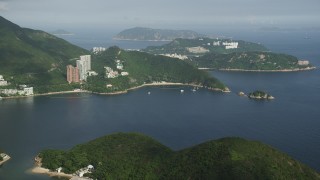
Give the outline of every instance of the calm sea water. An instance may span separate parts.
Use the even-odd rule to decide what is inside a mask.
[[[33,166],[33,159],[40,150],[49,148],[68,149],[77,144],[86,142],[101,136],[117,132],[141,132],[154,138],[173,149],[177,150],[195,145],[208,140],[229,136],[237,136],[266,143],[284,152],[317,170],[320,171],[320,74],[319,70],[288,73],[257,73],[235,72],[209,72],[214,76],[218,78],[230,87],[233,92],[227,94],[201,89],[193,93],[190,87],[149,87],[133,91],[127,94],[114,96],[101,96],[86,94],[61,95],[20,99],[4,100],[0,101],[0,148],[10,154],[12,159],[0,168],[0,179],[52,179],[46,176],[30,174],[26,171]],[[287,33],[257,33],[250,35],[238,35],[241,39],[264,43],[274,51],[292,54],[304,59],[308,59],[314,64],[319,66],[320,54],[318,50],[320,40],[315,38],[305,40],[302,33]],[[237,96],[238,91],[250,92],[257,89],[265,90],[277,98],[272,101],[257,101]],[[126,44],[124,48],[140,48],[151,42],[135,43],[139,45]],[[185,93],[181,94],[179,89],[184,89]],[[150,96],[146,93],[150,91]]]

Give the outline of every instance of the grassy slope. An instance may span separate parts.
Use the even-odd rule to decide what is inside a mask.
[[[207,86],[219,88],[223,89],[225,86],[215,78],[210,77],[208,73],[197,69],[191,65],[181,60],[161,56],[157,56],[142,52],[132,51],[125,51],[113,46],[103,53],[93,57],[93,68],[99,73],[98,77],[89,78],[88,83],[88,89],[97,92],[105,92],[109,90],[104,87],[108,83],[112,84],[114,89],[108,91],[117,90],[124,90],[132,87],[141,85],[144,83],[149,83],[155,81],[161,81],[185,83],[189,83],[202,84]],[[129,76],[112,79],[104,79],[105,73],[104,66],[108,66],[116,70],[114,59],[118,59],[122,61],[124,65],[124,71],[129,72]]]
[[[135,133],[116,133],[118,134],[109,135],[75,147],[68,151],[46,150],[41,152],[44,167],[54,169],[61,166],[66,167],[69,163],[74,170],[92,163],[96,168],[95,172],[90,176],[101,179],[320,179],[319,174],[313,170],[271,147],[255,141],[249,141],[239,138],[225,138],[204,143],[190,148],[175,152],[146,136]]]
[[[0,74],[4,75],[6,79],[13,77],[13,79],[9,80],[11,83],[22,84],[27,84],[33,86],[40,87],[40,89],[51,88],[46,86],[65,84],[67,83],[65,79],[66,73],[65,66],[70,63],[70,59],[76,58],[80,55],[89,53],[88,51],[71,44],[64,40],[56,37],[45,32],[41,31],[24,28],[22,28],[1,17],[0,18]]]

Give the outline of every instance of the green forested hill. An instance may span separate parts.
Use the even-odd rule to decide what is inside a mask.
[[[249,42],[244,41],[240,40],[241,41],[235,41],[238,42],[238,48],[234,49],[225,49],[225,46],[222,45],[223,42],[232,42],[229,40],[225,39],[221,39],[217,40],[217,39],[206,38],[186,39],[178,38],[167,44],[160,46],[152,46],[148,47],[142,51],[154,54],[168,54],[166,53],[172,54],[176,53],[191,56],[201,55],[205,53],[194,53],[190,52],[187,48],[194,47],[200,47],[206,49],[210,53],[214,53],[223,54],[235,52],[261,51],[268,51],[268,49],[262,45],[260,44]],[[218,46],[213,45],[214,42],[218,42],[218,40],[220,45]]]
[[[129,89],[129,88],[142,85],[146,83],[158,82],[162,81],[180,83],[190,83],[219,89],[224,90],[225,86],[218,80],[210,76],[207,72],[199,70],[190,64],[180,60],[162,56],[152,55],[144,52],[132,51],[126,51],[116,47],[111,47],[104,52],[93,56],[93,69],[97,71],[100,75],[93,77],[89,77],[86,87],[89,90],[96,92],[110,92]],[[106,73],[104,67],[108,66],[115,70],[120,71],[116,69],[116,60],[120,60],[124,67],[123,71],[128,72],[129,76],[121,76],[112,79],[105,78]],[[106,84],[112,84],[113,88],[106,88]]]
[[[197,58],[194,58],[193,61],[198,67],[202,67],[216,69],[231,69],[252,70],[290,70],[309,67],[312,67],[312,65],[299,65],[296,57],[290,55],[274,53],[270,52],[234,52],[236,53],[225,54],[209,53]]]
[[[252,71],[263,70],[280,71],[287,70],[297,70],[310,69],[314,68],[311,64],[303,65],[299,65],[297,57],[290,55],[270,52],[267,48],[260,44],[243,41],[234,41],[219,39],[221,40],[206,38],[198,38],[196,39],[176,39],[169,43],[161,46],[153,46],[145,48],[143,51],[153,54],[176,54],[189,56],[188,57],[189,62],[200,68],[222,69],[245,70],[254,70]],[[225,43],[237,43],[237,48],[233,48],[227,49]]]
[[[87,54],[88,51],[71,44],[64,40],[42,31],[23,28],[11,22],[0,16],[0,74],[5,76],[6,80],[10,78],[10,82],[14,84],[27,84],[31,86],[35,86],[35,90],[44,91],[48,90],[55,85],[66,84],[65,76],[66,74],[65,67],[71,59],[76,58],[83,54]]]
[[[239,138],[225,138],[213,141],[209,141],[193,147],[178,151],[173,151],[149,137],[135,133],[118,133],[111,135],[102,137],[84,144],[76,146],[70,150],[66,151],[56,150],[43,150],[40,154],[44,168],[45,167],[53,170],[61,166],[64,172],[71,173],[81,168],[91,164],[95,167],[93,174],[88,175],[94,178],[101,179],[247,179],[245,180],[255,179],[320,179],[320,175],[315,171],[286,155],[267,145],[254,141],[250,141]]]

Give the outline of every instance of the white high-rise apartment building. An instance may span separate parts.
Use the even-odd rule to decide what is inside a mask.
[[[91,55],[82,55],[84,56],[80,56],[80,60],[78,60],[76,61],[77,65],[78,70],[79,68],[79,72],[80,80],[82,81],[84,80],[85,81],[87,80],[88,72],[89,71],[91,70]]]
[[[91,70],[91,55],[82,55],[81,57],[80,55],[80,60],[85,62],[86,70],[89,71]]]

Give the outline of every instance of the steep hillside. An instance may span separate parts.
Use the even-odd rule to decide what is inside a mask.
[[[52,150],[44,150],[39,155],[42,159],[43,167],[54,170],[59,167],[62,167],[64,172],[72,173],[81,168],[92,164],[95,168],[92,174],[87,174],[87,176],[100,179],[320,179],[320,175],[315,171],[271,147],[258,142],[245,140],[240,138],[225,138],[208,142],[186,149],[179,151],[173,151],[150,138],[141,134],[133,133],[116,133],[118,134],[109,135],[75,147],[68,151]]]
[[[23,28],[9,21],[2,17],[0,17],[0,74],[5,76],[6,79],[10,79],[11,84],[27,84],[36,87],[36,91],[46,86],[65,84],[65,66],[74,58],[76,58],[83,54],[87,54],[88,51],[71,44],[64,40],[42,31]]]

